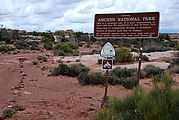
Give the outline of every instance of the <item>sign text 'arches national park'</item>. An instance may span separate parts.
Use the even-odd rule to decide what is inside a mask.
[[[145,13],[129,13],[111,14],[96,14],[95,16],[94,35],[95,38],[154,38],[158,37],[159,21],[159,12],[147,12]]]

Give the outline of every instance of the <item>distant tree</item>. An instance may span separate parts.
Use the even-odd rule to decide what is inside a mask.
[[[38,32],[34,31],[32,33],[33,36],[38,36]]]

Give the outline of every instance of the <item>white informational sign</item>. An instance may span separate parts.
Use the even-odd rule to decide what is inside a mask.
[[[115,55],[115,50],[111,43],[107,42],[109,43],[106,43],[103,47],[101,51],[101,56],[106,58],[110,57],[114,57]]]

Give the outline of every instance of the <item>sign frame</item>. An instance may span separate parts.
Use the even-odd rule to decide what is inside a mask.
[[[109,39],[107,38],[114,39],[118,39],[123,38],[127,39],[140,38],[158,38],[159,36],[159,32],[160,18],[160,12],[137,12],[133,13],[114,13],[100,14],[95,14],[94,21],[94,32],[93,37],[97,39]],[[158,36],[150,37],[96,37],[95,35],[96,29],[96,25],[95,27],[96,23],[96,16],[99,15],[123,15],[138,14],[152,14],[153,13],[158,14],[158,19],[156,20],[158,25],[157,26],[158,29],[156,30],[158,34],[156,35]],[[120,32],[116,32],[114,33],[118,33]],[[125,32],[128,33],[130,32]]]

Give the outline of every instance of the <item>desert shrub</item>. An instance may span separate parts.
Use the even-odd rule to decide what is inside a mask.
[[[43,37],[40,41],[40,43],[42,43],[47,44],[45,43],[50,44],[53,42],[52,39],[51,39],[47,37]]]
[[[122,80],[115,74],[111,73],[109,73],[108,80],[109,84],[114,85],[118,84],[122,84]]]
[[[144,71],[146,73],[146,77],[149,77],[162,73],[163,69],[158,68],[160,67],[156,67],[153,65],[148,65],[144,67],[142,71]]]
[[[29,49],[29,45],[25,42],[17,42],[13,45],[18,49]]]
[[[47,50],[52,50],[53,46],[52,44],[47,44],[47,43],[42,46]]]
[[[37,60],[40,60],[38,61],[42,60],[43,62],[47,62],[48,60],[48,58],[47,57],[43,55],[39,55],[38,57],[37,55]]]
[[[54,56],[66,56],[66,53],[64,51],[60,50],[53,50]]]
[[[76,43],[72,42],[67,42],[69,43],[66,43],[70,48],[74,49],[78,49],[78,45]]]
[[[140,78],[142,78],[142,79],[146,77],[147,73],[143,71],[141,71],[140,74]]]
[[[152,42],[148,43],[148,44],[144,46],[143,52],[145,53],[156,52],[162,52],[167,51],[172,49],[165,47],[164,47],[154,42]]]
[[[102,52],[100,50],[94,49],[92,50],[92,54],[100,54]]]
[[[63,45],[58,49],[61,50],[68,54],[72,54],[73,52],[72,48],[71,48],[67,45],[65,44]]]
[[[77,50],[73,50],[73,54],[71,55],[75,56],[79,56],[79,51]]]
[[[48,70],[50,70],[51,75],[56,76],[60,75],[59,74],[58,69],[57,67],[52,67]]]
[[[179,50],[179,43],[177,46],[176,44],[176,49]]]
[[[57,50],[63,45],[58,43],[54,45],[53,48],[55,50]]]
[[[53,48],[56,52],[57,49],[59,51],[60,50],[64,52],[66,54],[72,54],[73,53],[73,49],[71,48],[66,44],[55,44]]]
[[[124,79],[123,78],[122,85],[126,88],[131,89],[137,85],[137,78],[135,77],[128,77]]]
[[[172,72],[179,74],[179,65],[174,65],[176,66],[173,66],[172,70],[171,68]]]
[[[88,74],[89,78],[89,84],[98,85],[98,84],[102,84],[103,86],[105,79],[102,73],[100,72],[94,72],[90,71]]]
[[[149,57],[145,55],[142,55],[142,60],[147,61],[149,61]]]
[[[126,68],[122,69],[119,67],[117,67],[110,71],[112,74],[114,74],[120,78],[120,79],[123,78],[131,77],[136,70],[137,69],[128,69]]]
[[[30,45],[32,46],[37,47],[38,47],[39,43],[40,42],[34,41],[30,41],[26,43]]]
[[[87,48],[88,48],[93,44],[89,42],[84,46]]]
[[[115,58],[120,62],[130,62],[134,61],[134,56],[128,51],[130,50],[124,49],[118,49],[117,51],[116,49],[116,54]]]
[[[38,60],[33,60],[32,63],[34,65],[38,65],[39,64]]]
[[[5,109],[3,112],[3,117],[6,118],[12,118],[12,116],[17,112],[15,111],[14,110],[9,108],[10,109]]]
[[[68,75],[72,77],[76,77],[77,76],[82,72],[87,72],[91,69],[85,66],[81,63],[74,63],[76,64],[72,64],[71,63],[70,68]]]
[[[149,57],[145,55],[142,55],[142,60],[145,61],[149,61]],[[139,56],[137,56],[136,59],[139,60]]]
[[[78,80],[81,85],[85,85],[92,84],[93,85],[104,84],[105,79],[102,73],[101,72],[97,72],[89,71],[90,72],[85,71],[83,72],[81,72],[78,77]]]
[[[169,47],[175,47],[176,43],[174,42],[169,42]]]
[[[131,48],[130,51],[133,52],[138,52],[141,51],[135,48]]]
[[[127,43],[123,43],[123,45],[121,46],[127,47],[131,47],[131,44]]]
[[[59,64],[58,69],[57,67],[58,73],[58,74],[63,75],[68,75],[70,70],[70,67],[68,65],[64,64]]]
[[[38,47],[30,46],[30,50],[40,50],[40,47]]]
[[[132,93],[123,99],[115,98],[110,99],[108,107],[105,107],[99,111],[95,117],[95,120],[178,120],[179,118],[179,108],[178,110],[179,104],[179,90],[177,89],[172,89],[172,85],[174,84],[174,81],[169,73],[164,73],[161,75],[162,76],[157,78],[159,82],[151,91],[147,92],[145,92],[143,88],[139,86],[140,87],[135,88]]]
[[[179,58],[176,58],[172,60],[169,67],[173,67],[175,65],[179,65]]]
[[[81,63],[78,63],[72,64],[69,66],[65,64],[61,63],[63,64],[59,64],[59,65],[56,69],[56,67],[52,69],[51,69],[50,73],[51,71],[51,75],[64,75],[74,77],[78,76],[81,72],[87,72],[91,69],[87,67]]]
[[[81,72],[78,77],[78,80],[81,85],[86,85],[90,84],[89,81],[89,79],[88,72]]]
[[[15,48],[13,48],[9,46],[0,46],[0,52],[7,52],[15,50],[13,49]]]

